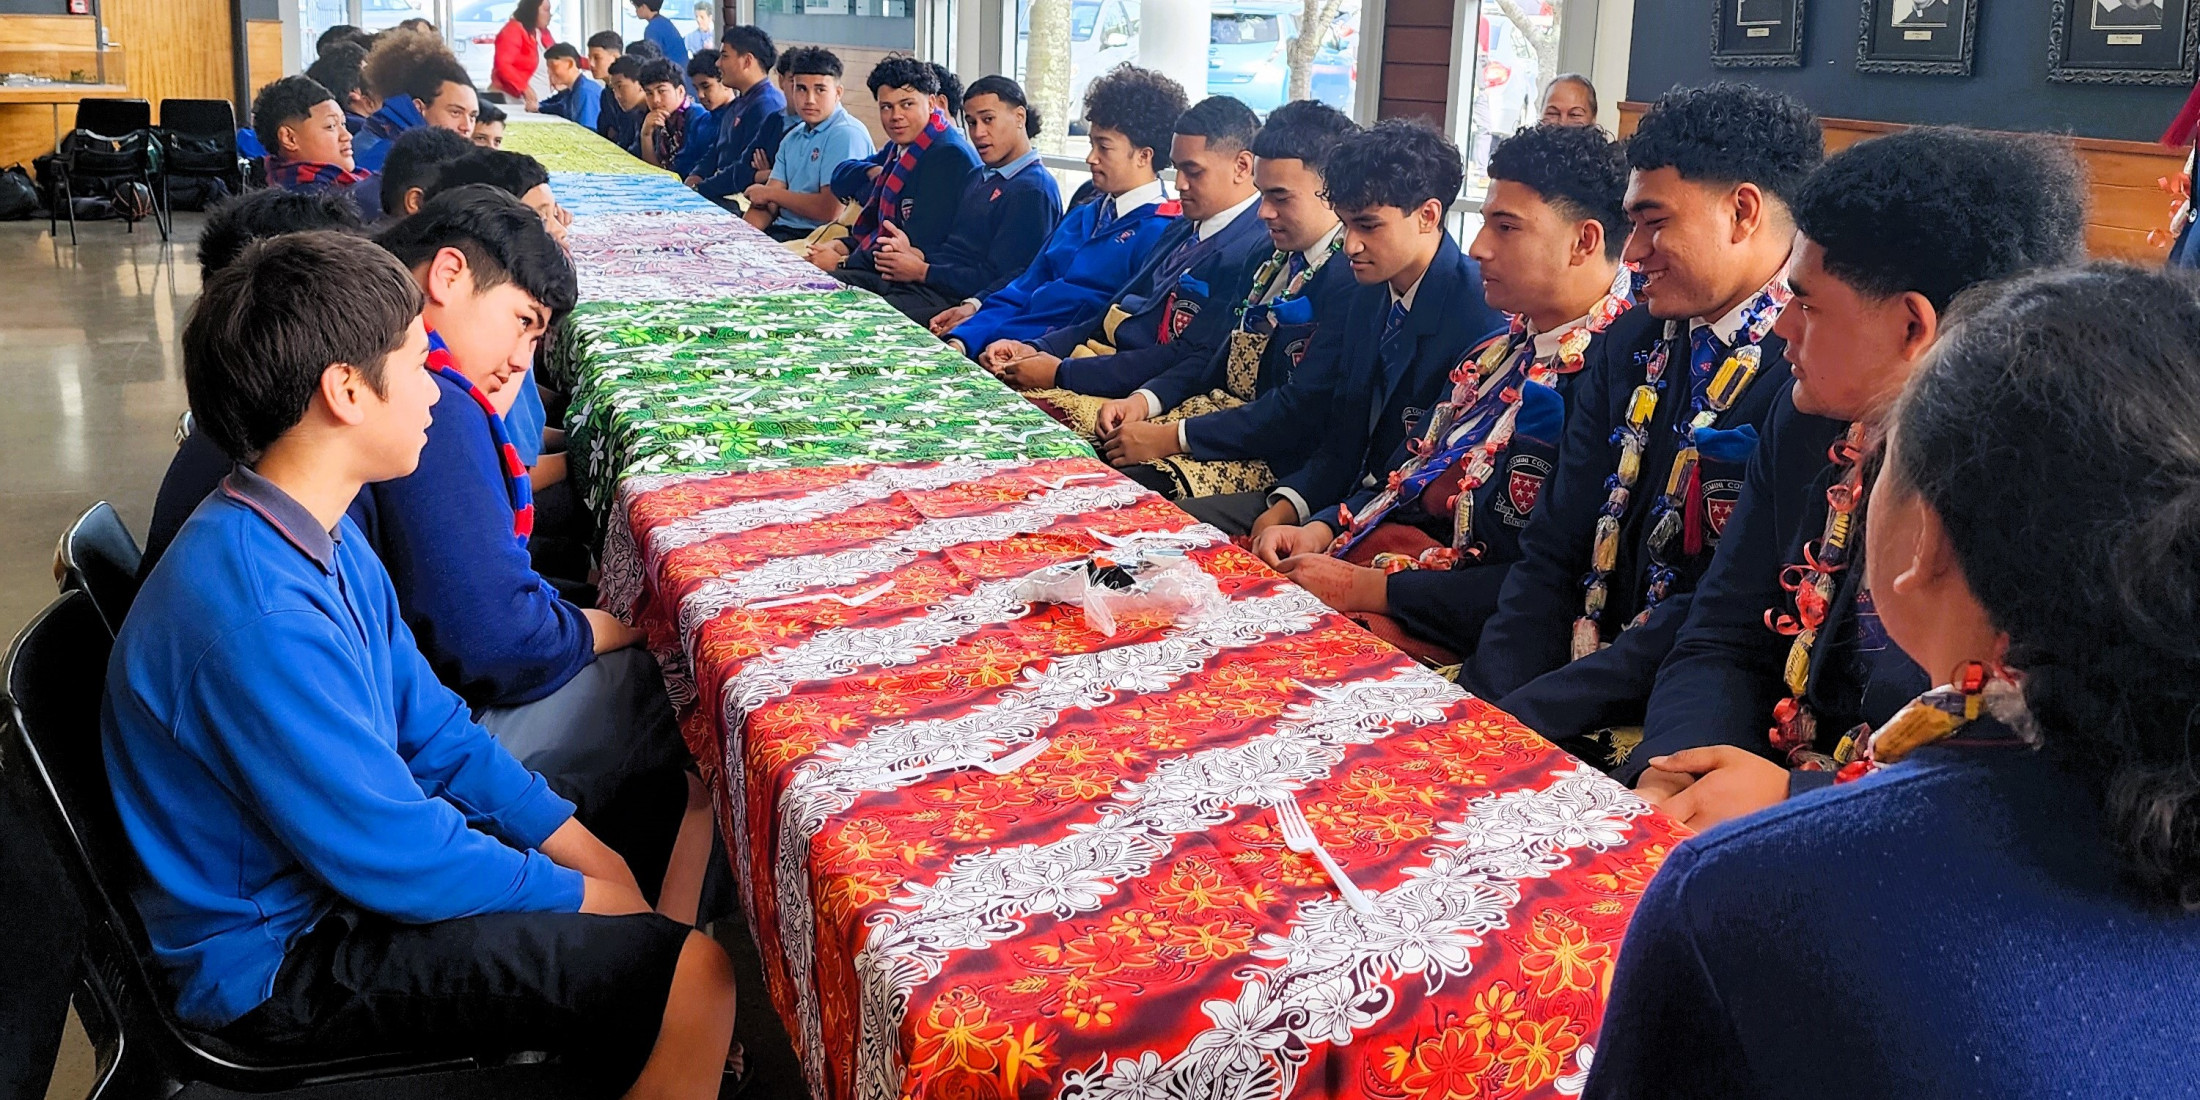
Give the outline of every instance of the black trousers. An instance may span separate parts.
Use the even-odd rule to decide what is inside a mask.
[[[833,270],[832,275],[843,284],[871,291],[879,295],[906,316],[920,324],[928,323],[937,314],[961,302],[963,297],[931,284],[889,281],[877,272],[870,270],[853,270],[844,267]]]

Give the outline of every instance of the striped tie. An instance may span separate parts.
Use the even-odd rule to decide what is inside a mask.
[[[1401,331],[1408,314],[1407,307],[1402,299],[1394,299],[1383,327],[1379,344],[1386,344]]]

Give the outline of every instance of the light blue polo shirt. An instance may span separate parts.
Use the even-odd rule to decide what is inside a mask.
[[[798,123],[784,135],[771,175],[784,181],[790,191],[800,193],[822,191],[829,182],[832,171],[845,160],[869,157],[876,149],[867,129],[842,108],[836,108],[831,116],[814,126]],[[816,228],[822,222],[783,210],[774,224],[805,229]]]

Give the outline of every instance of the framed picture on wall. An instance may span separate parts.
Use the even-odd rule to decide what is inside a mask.
[[[1970,76],[1979,0],[1863,0],[1857,66],[1859,72],[1916,75]]]
[[[1802,66],[1802,41],[1803,0],[1713,0],[1714,14],[1711,49],[1712,65],[1723,68],[1798,67]]]
[[[2059,83],[2075,83],[2184,86],[2194,83],[2200,57],[2200,6],[2193,0],[2050,0],[2049,81]]]

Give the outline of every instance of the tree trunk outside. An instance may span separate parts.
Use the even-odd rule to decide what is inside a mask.
[[[1026,62],[1025,87],[1032,104],[1039,110],[1043,128],[1035,143],[1044,152],[1059,154],[1064,151],[1069,122],[1076,107],[1069,102],[1071,85],[1071,0],[1030,0]]]
[[[1558,74],[1558,29],[1562,12],[1562,0],[1548,0],[1551,17],[1548,27],[1538,25],[1516,0],[1496,0],[1497,5],[1504,16],[1532,47],[1537,68],[1536,81],[1539,88],[1547,83]]]
[[[1294,101],[1311,98],[1311,71],[1314,59],[1327,39],[1330,27],[1344,0],[1304,0],[1298,35],[1289,43],[1286,55],[1288,70],[1287,100]]]

